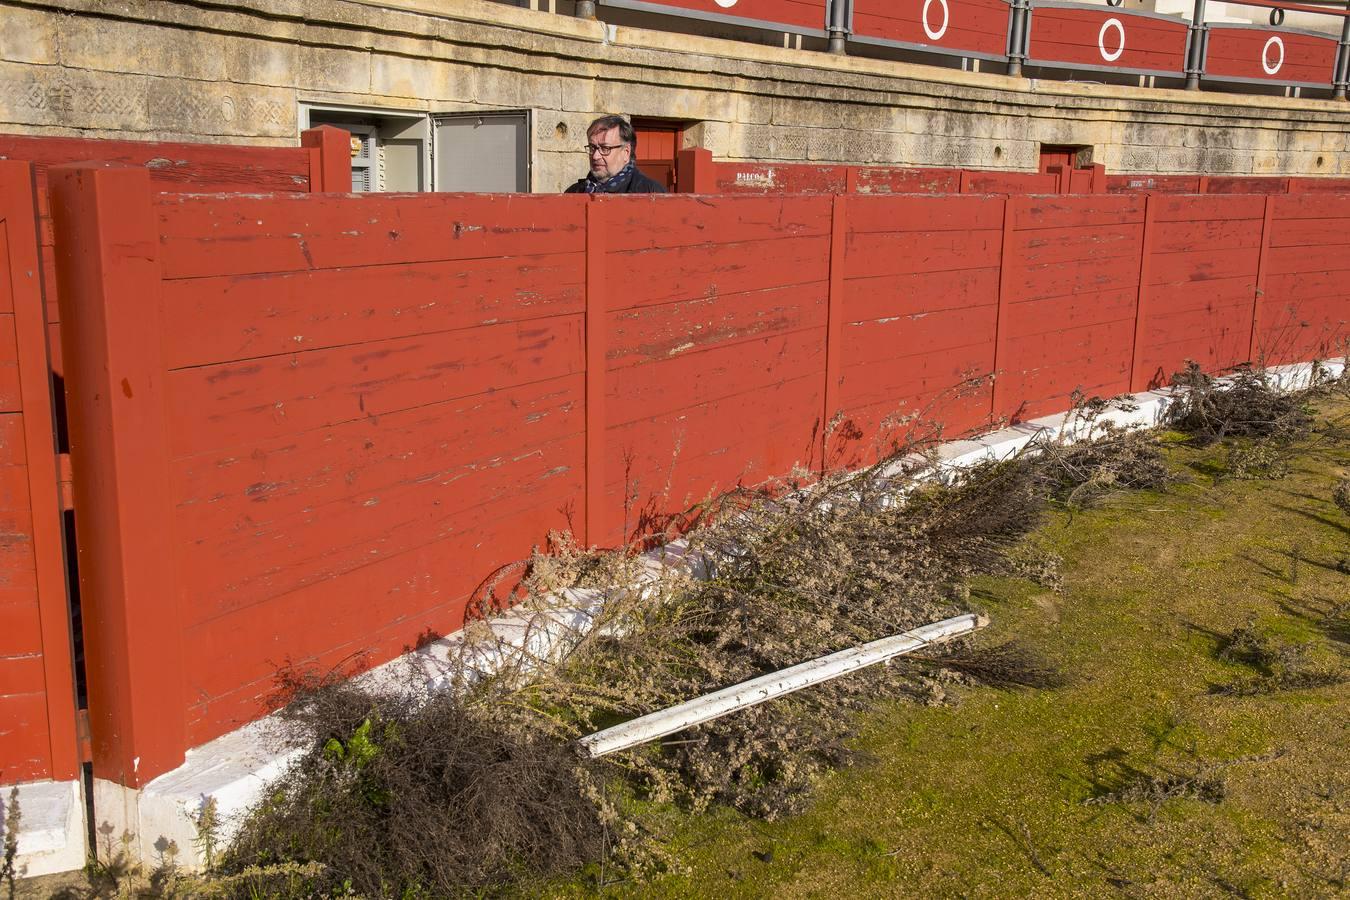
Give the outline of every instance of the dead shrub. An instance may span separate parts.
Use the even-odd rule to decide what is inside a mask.
[[[1311,689],[1343,683],[1350,679],[1340,665],[1316,659],[1309,646],[1292,644],[1262,634],[1249,624],[1235,629],[1226,637],[1218,653],[1220,660],[1241,664],[1255,670],[1252,674],[1227,683],[1211,686],[1211,693],[1226,696],[1252,696],[1286,691]]]
[[[1183,389],[1169,409],[1168,423],[1173,428],[1188,435],[1195,443],[1204,446],[1229,438],[1250,438],[1289,443],[1306,437],[1312,429],[1314,418],[1307,406],[1306,392],[1282,390],[1268,373],[1243,364],[1224,380],[1205,374],[1197,363],[1191,361],[1185,370],[1172,376],[1172,385]]]
[[[278,882],[260,889],[264,895],[326,896],[352,892],[367,897],[450,896],[500,883],[524,872],[548,874],[567,870],[599,857],[605,833],[604,808],[594,800],[592,778],[567,747],[499,713],[493,713],[449,692],[415,698],[404,692],[375,693],[348,682],[306,680],[291,683],[295,698],[285,711],[293,739],[303,742],[304,756],[253,812],[225,856],[219,870],[240,884],[240,895],[257,894],[269,871],[278,873]],[[294,865],[321,864],[297,882]]]
[[[1226,771],[1234,766],[1269,762],[1284,756],[1285,750],[1277,750],[1269,753],[1245,756],[1221,761],[1196,760],[1187,771],[1148,772],[1126,765],[1121,765],[1116,787],[1102,792],[1083,801],[1084,805],[1120,804],[1125,805],[1145,804],[1149,808],[1144,821],[1152,825],[1163,805],[1173,800],[1191,799],[1214,804],[1220,804],[1227,796]]]
[[[1346,514],[1350,516],[1350,478],[1345,478],[1340,480],[1332,491],[1332,501]]]

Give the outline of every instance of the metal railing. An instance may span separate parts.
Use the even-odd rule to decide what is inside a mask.
[[[1030,67],[1039,74],[1068,71],[1139,77],[1141,84],[1159,79],[1197,91],[1205,84],[1262,85],[1298,95],[1302,90],[1328,91],[1335,99],[1345,99],[1350,85],[1350,0],[1228,0],[1235,5],[1270,9],[1269,25],[1206,22],[1206,0],[1196,0],[1190,17],[1122,10],[1122,0],[1107,0],[1104,6],[1065,0],[816,0],[807,3],[770,0],[577,0],[574,14],[593,19],[611,7],[817,38],[817,47],[838,55],[868,46],[961,60],[964,66],[986,60],[1019,77]],[[1340,37],[1283,26],[1285,10],[1342,19]]]

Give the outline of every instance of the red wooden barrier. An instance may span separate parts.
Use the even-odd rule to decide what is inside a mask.
[[[8,783],[42,779],[71,780],[77,776],[79,765],[75,720],[76,710],[52,414],[31,167],[19,161],[0,161],[0,529],[0,723],[0,781]]]
[[[825,28],[826,0],[603,0],[606,6],[638,8],[646,11],[781,30],[794,31],[811,34],[822,34]]]
[[[1269,82],[1321,87],[1329,85],[1333,79],[1337,45],[1334,38],[1272,27],[1211,24],[1208,28],[1204,67],[1206,79],[1233,81]]]
[[[944,52],[954,54],[1003,60],[1007,49],[1010,15],[1010,5],[1004,0],[853,0],[852,41]]]
[[[1187,30],[1185,22],[1171,16],[1126,12],[1120,9],[1050,1],[1037,3],[1031,20],[1028,64],[1094,70],[1118,70],[1143,73],[1180,75],[1184,70]]]
[[[0,497],[11,539],[0,555],[0,618],[9,642],[0,642],[0,702],[5,720],[20,726],[0,730],[0,780],[70,779],[79,772],[62,509],[72,505],[58,494],[58,476],[69,485],[69,470],[58,464],[53,408],[64,419],[65,395],[54,391],[50,373],[70,377],[61,362],[55,247],[48,205],[47,170],[72,161],[93,160],[100,167],[136,165],[158,190],[227,190],[304,191],[331,186],[345,191],[350,183],[348,137],[339,129],[321,128],[304,133],[304,148],[251,148],[0,135],[0,211],[4,232],[0,271],[11,314],[0,313],[0,418],[9,436],[0,447],[0,467],[9,486]],[[120,716],[128,700],[99,693],[128,681],[116,669],[100,672],[90,690],[97,714]],[[92,621],[96,641],[107,634],[106,623]],[[115,666],[117,654],[102,653],[97,659]],[[125,769],[131,757],[122,753],[114,764]],[[154,708],[161,707],[152,691],[143,695]],[[106,747],[100,772],[108,770]],[[112,638],[122,648],[122,636]]]
[[[1023,418],[1063,408],[1071,391],[1114,395],[1190,357],[1220,369],[1245,360],[1255,320],[1258,349],[1274,361],[1309,354],[1348,332],[1336,278],[1345,264],[1343,196],[1246,197],[921,195],[576,197],[515,195],[325,196],[152,196],[146,174],[83,168],[59,173],[59,241],[64,306],[80,324],[66,339],[90,368],[71,371],[73,445],[80,481],[80,539],[93,564],[81,570],[91,620],[90,670],[119,684],[100,688],[94,764],[102,776],[139,783],[174,765],[184,751],[267,711],[275,670],[286,663],[328,669],[361,654],[373,664],[459,625],[486,578],[559,528],[573,527],[590,543],[609,545],[662,528],[669,516],[714,493],[793,469],[870,462],[929,417],[956,433],[1002,417]]]

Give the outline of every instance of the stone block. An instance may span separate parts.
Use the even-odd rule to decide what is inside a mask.
[[[70,16],[61,19],[59,56],[62,65],[73,69],[102,71],[118,73],[127,71],[129,62],[133,64],[137,73],[209,81],[225,80],[228,46],[238,44],[238,40],[213,32],[157,28],[152,25],[108,19]]]
[[[149,129],[148,102],[150,79],[141,76],[123,75],[111,78],[101,73],[67,69],[51,66],[32,66],[0,62],[0,120],[21,125],[46,126],[99,130],[145,131]]]
[[[59,62],[58,54],[57,17],[48,12],[14,7],[6,5],[3,11],[4,24],[0,31],[0,60],[43,65],[53,65]]]
[[[314,92],[331,97],[342,94],[369,94],[371,84],[371,53],[364,50],[349,50],[327,47],[299,46],[297,53],[296,87],[303,90]]]
[[[254,84],[281,87],[295,87],[296,76],[299,69],[298,63],[299,49],[294,45],[275,41],[249,40],[227,42],[224,63],[226,80],[237,83]]]

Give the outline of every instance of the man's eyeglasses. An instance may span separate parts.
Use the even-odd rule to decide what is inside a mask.
[[[602,157],[607,157],[614,151],[627,146],[627,144],[622,144],[610,146],[594,144],[586,144],[585,149],[588,155],[598,154]]]

